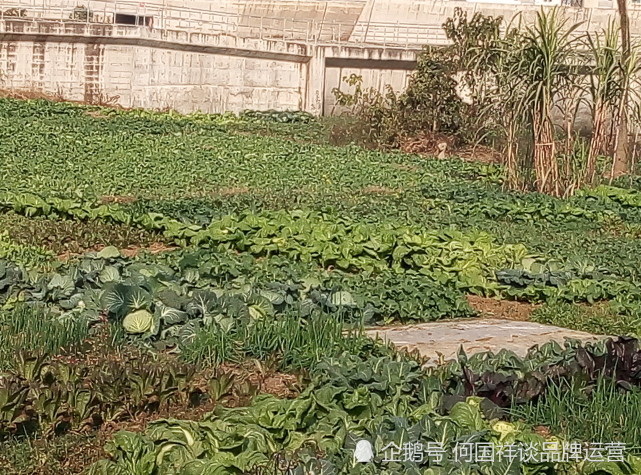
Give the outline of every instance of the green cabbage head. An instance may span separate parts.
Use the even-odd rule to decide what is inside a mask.
[[[122,324],[125,331],[131,334],[140,334],[145,333],[151,330],[153,326],[153,315],[146,310],[137,310],[127,315],[123,320]]]

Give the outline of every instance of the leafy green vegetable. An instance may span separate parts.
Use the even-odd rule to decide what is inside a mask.
[[[154,323],[154,319],[152,314],[146,310],[138,310],[128,314],[123,320],[122,325],[126,332],[132,334],[143,334],[150,331],[153,327]]]

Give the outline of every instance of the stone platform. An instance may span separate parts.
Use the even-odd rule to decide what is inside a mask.
[[[496,319],[468,319],[425,323],[405,326],[393,326],[367,329],[366,334],[373,338],[379,337],[409,351],[417,349],[421,355],[431,358],[429,364],[437,363],[441,357],[445,360],[455,359],[461,345],[468,355],[486,351],[497,352],[504,348],[512,351],[521,356],[525,355],[530,347],[543,344],[553,340],[562,343],[568,338],[586,341],[595,341],[603,337],[583,332],[531,322],[516,321]]]

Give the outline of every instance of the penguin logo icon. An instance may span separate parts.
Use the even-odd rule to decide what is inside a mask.
[[[356,445],[354,453],[354,457],[357,462],[364,463],[370,462],[374,456],[371,443],[366,440],[359,440]]]

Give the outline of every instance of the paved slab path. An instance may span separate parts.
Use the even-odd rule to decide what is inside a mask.
[[[385,341],[391,342],[400,348],[411,350],[418,349],[421,355],[429,357],[432,364],[437,363],[441,355],[446,360],[455,359],[461,345],[468,355],[489,350],[496,352],[503,348],[513,351],[523,357],[529,348],[535,345],[540,345],[553,340],[563,343],[566,338],[578,339],[584,341],[593,341],[603,338],[591,334],[537,323],[496,319],[468,319],[461,320],[435,322],[404,326],[386,327],[368,329],[366,333],[371,337],[379,336]]]

